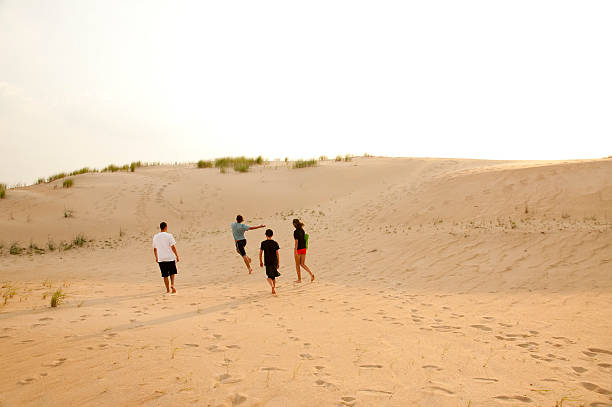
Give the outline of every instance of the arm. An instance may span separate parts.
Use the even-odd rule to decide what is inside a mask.
[[[260,249],[259,256],[260,263],[260,267],[264,267],[263,266],[262,256],[263,250]]]
[[[155,261],[158,262],[158,258],[157,249],[155,248],[152,250],[154,251]]]
[[[297,255],[298,241],[296,238],[295,241],[294,254]]]
[[[179,256],[177,251],[175,245],[172,245],[171,248],[174,253],[176,257],[176,262],[179,262]]]
[[[280,266],[280,259],[279,250],[276,251],[277,261],[277,270]]]
[[[252,230],[262,228],[266,226],[262,224],[263,225],[256,226],[252,226],[248,228],[248,230]]]

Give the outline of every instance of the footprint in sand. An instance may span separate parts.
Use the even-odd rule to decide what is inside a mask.
[[[494,399],[511,402],[517,401],[526,402],[533,402],[533,400],[528,397],[524,396],[507,396],[501,395],[503,396],[495,396]]]
[[[383,368],[383,366],[379,364],[368,364],[364,365],[360,365],[359,367],[365,369],[379,369]]]
[[[302,360],[313,360],[314,358],[308,353],[304,353],[299,355]]]
[[[351,407],[355,404],[356,400],[356,398],[349,396],[344,396],[340,398],[340,404],[346,406]]]
[[[498,379],[490,378],[484,378],[476,377],[472,379],[478,382],[485,383],[493,383],[498,382]]]
[[[587,371],[588,371],[588,369],[581,367],[575,367],[573,366],[572,368],[576,373],[581,374]]]
[[[484,325],[475,324],[477,325],[470,325],[470,327],[474,327],[473,328],[485,331],[491,331],[493,330],[489,327]]]
[[[596,348],[588,348],[588,351],[591,352],[596,353],[607,354],[612,355],[612,351]]]
[[[234,377],[229,374],[225,373],[217,376],[217,381],[221,384],[230,384],[237,383],[242,381],[242,379],[238,377]]]
[[[425,389],[427,389],[432,392],[436,394],[439,394],[449,396],[453,396],[455,393],[452,391],[442,387],[438,386],[430,386]]]
[[[328,389],[333,390],[337,389],[337,386],[332,383],[326,381],[321,379],[317,379],[319,380],[316,380],[314,385],[318,387],[323,387]]]
[[[50,317],[46,317],[38,319],[40,321],[50,321],[54,319]]]
[[[599,386],[599,385],[587,382],[582,382],[581,384],[585,389],[604,395],[612,395],[612,392]]]
[[[429,369],[437,371],[439,371],[443,370],[443,369],[437,366],[433,365],[424,365],[423,364],[422,369]]]
[[[26,377],[28,378],[21,379],[18,383],[18,384],[23,385],[25,385],[33,383],[35,379],[31,377]]]
[[[51,362],[44,365],[44,366],[49,367],[57,367],[63,364],[67,359],[65,358],[60,358]]]

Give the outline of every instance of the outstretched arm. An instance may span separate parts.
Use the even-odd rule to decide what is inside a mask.
[[[175,245],[172,245],[171,248],[174,253],[176,257],[176,262],[179,262],[179,256],[177,251]]]
[[[253,226],[249,227],[248,231],[249,230],[252,230],[262,228],[266,226],[262,224],[262,225],[257,226]]]

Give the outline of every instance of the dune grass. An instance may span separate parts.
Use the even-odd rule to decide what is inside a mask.
[[[0,199],[4,199],[6,196],[6,188],[7,190],[6,184],[0,184]]]
[[[56,307],[60,305],[63,301],[66,296],[66,294],[61,290],[63,289],[59,288],[52,294],[50,302],[51,307]]]
[[[197,167],[200,168],[211,168],[215,165],[214,164],[212,161],[208,160],[199,160],[197,163]]]
[[[13,242],[9,248],[9,253],[12,255],[18,255],[22,254],[25,250],[25,248],[21,247],[18,242]]]
[[[294,161],[293,168],[296,168],[294,169],[300,168],[313,167],[318,165],[317,159],[303,160],[300,159],[295,162]]]
[[[68,175],[64,172],[63,172],[56,174],[52,175],[47,178],[47,183],[48,183],[61,179],[65,178]]]
[[[257,158],[249,158],[242,156],[238,157],[224,157],[215,159],[214,165],[217,169],[218,167],[222,173],[225,173],[227,169],[231,167],[237,172],[248,172],[250,166],[255,165],[261,165],[264,161],[262,156],[258,156]]]
[[[73,179],[67,179],[65,180],[64,180],[62,185],[64,189],[65,188],[71,188],[74,184],[74,183]]]
[[[342,156],[338,155],[337,155],[335,159],[336,162],[339,162],[343,160]]]
[[[72,244],[75,247],[82,247],[87,243],[87,239],[86,238],[83,234],[79,234],[73,239]]]

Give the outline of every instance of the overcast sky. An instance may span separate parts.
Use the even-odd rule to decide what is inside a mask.
[[[612,154],[612,1],[600,1],[332,1],[92,1],[0,0],[0,183],[33,182],[37,177],[84,166],[99,167],[137,160],[175,162],[229,155],[302,158],[368,153],[376,155],[520,159],[596,158]]]

